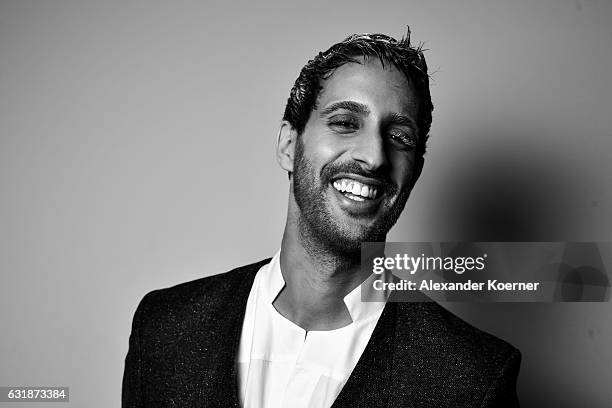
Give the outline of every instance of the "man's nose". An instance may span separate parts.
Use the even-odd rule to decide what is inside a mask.
[[[361,162],[366,169],[373,171],[378,170],[387,166],[388,162],[387,154],[385,148],[384,136],[377,130],[376,131],[364,132],[356,138],[355,143],[351,152],[352,158],[356,161]]]

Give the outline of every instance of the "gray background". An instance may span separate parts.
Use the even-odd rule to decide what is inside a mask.
[[[410,23],[414,41],[424,41],[433,77],[434,121],[425,170],[390,241],[509,240],[612,241],[611,184],[612,3],[608,1],[316,1],[298,2],[202,2],[0,1],[0,385],[68,385],[73,406],[104,407],[119,406],[121,377],[132,315],[140,298],[150,290],[209,275],[270,256],[279,246],[285,216],[288,181],[274,160],[275,136],[289,89],[305,61],[351,32],[383,32],[399,37]],[[609,406],[612,399],[612,312],[610,303],[581,304],[450,305],[467,320],[510,341],[524,352],[519,389],[524,406]]]

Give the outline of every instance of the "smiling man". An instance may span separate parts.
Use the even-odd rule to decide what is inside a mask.
[[[262,407],[471,407],[518,406],[515,385],[521,354],[509,344],[472,327],[434,303],[422,303],[362,302],[361,283],[368,278],[360,268],[360,243],[367,241],[382,241],[397,220],[421,172],[432,109],[426,63],[420,49],[411,46],[409,36],[399,41],[382,34],[353,35],[319,54],[305,65],[292,88],[278,136],[277,160],[290,177],[287,219],[280,250],[275,257],[219,275],[152,292],[143,299],[135,314],[123,382],[123,407],[177,406]]]

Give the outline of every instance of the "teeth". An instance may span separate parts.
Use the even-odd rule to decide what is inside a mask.
[[[349,197],[358,201],[363,201],[363,198],[373,199],[377,197],[377,189],[374,187],[360,183],[356,181],[349,179],[341,179],[333,182],[333,186],[337,190],[341,192],[347,192]]]

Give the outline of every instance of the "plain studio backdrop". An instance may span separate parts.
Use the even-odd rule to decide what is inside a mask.
[[[132,316],[141,297],[150,290],[225,271],[272,255],[280,245],[289,183],[273,157],[276,135],[288,93],[301,67],[319,51],[355,32],[383,32],[400,38],[410,24],[413,42],[423,42],[432,76],[434,118],[424,171],[389,241],[510,240],[535,241],[612,241],[611,183],[612,129],[612,3],[606,0],[518,1],[361,1],[253,2],[47,1],[0,1],[0,386],[70,386],[73,407],[118,407],[122,374]],[[466,320],[513,343],[524,352],[518,390],[524,406],[607,407],[612,399],[612,309],[610,303],[569,303],[561,304],[518,304],[452,305]]]

